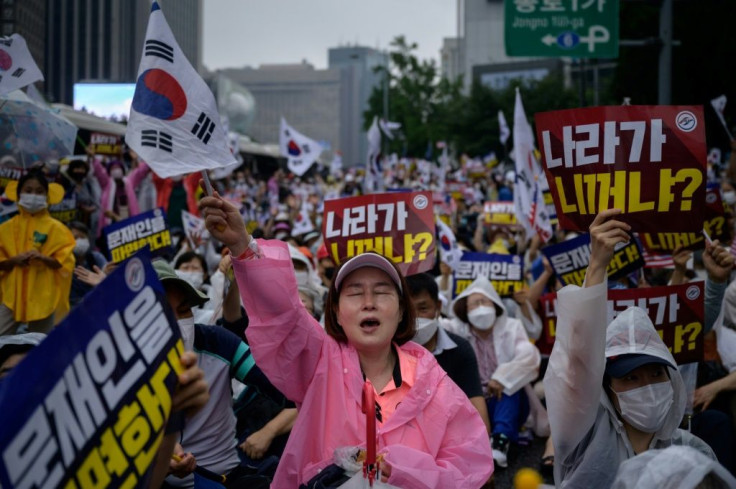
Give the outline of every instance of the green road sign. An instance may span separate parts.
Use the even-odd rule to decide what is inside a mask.
[[[597,58],[614,58],[618,56],[619,18],[619,0],[504,0],[505,20],[505,35],[506,55],[511,56]]]

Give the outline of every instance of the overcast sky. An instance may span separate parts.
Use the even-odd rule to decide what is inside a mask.
[[[456,0],[204,0],[203,45],[203,64],[210,70],[231,67],[253,66],[271,63],[297,63],[305,59],[319,69],[327,67],[327,49],[351,43],[385,50],[396,35],[404,34],[409,41],[418,43],[418,55],[420,59],[434,58],[439,64],[439,51],[444,37],[454,37],[456,32]]]

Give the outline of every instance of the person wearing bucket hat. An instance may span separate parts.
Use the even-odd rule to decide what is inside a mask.
[[[259,476],[251,478],[241,466],[236,446],[236,422],[231,391],[232,378],[253,387],[282,405],[287,401],[270,383],[255,364],[248,346],[234,334],[223,327],[195,324],[192,308],[200,306],[208,301],[208,296],[195,288],[186,280],[180,277],[165,260],[157,259],[151,263],[164,288],[168,302],[177,320],[186,351],[193,351],[197,354],[199,367],[203,370],[205,379],[210,387],[210,399],[201,411],[188,420],[182,432],[181,440],[175,450],[182,460],[171,462],[171,474],[166,480],[167,487],[193,487],[194,479],[191,473],[195,465],[217,474],[226,475],[229,482],[225,487],[238,487],[268,488],[268,480]]]
[[[493,470],[493,462],[484,424],[465,394],[449,378],[430,352],[411,341],[415,333],[415,314],[405,280],[394,263],[377,253],[365,253],[347,260],[335,273],[325,305],[325,329],[321,327],[301,303],[290,252],[286,244],[273,240],[256,242],[246,231],[237,208],[216,194],[202,199],[200,204],[207,228],[214,238],[224,243],[233,253],[233,269],[249,319],[247,337],[257,363],[275,386],[301,408],[272,485],[276,489],[291,489],[304,486],[332,464],[334,451],[366,445],[366,418],[361,406],[363,389],[372,387],[376,394],[377,453],[382,455],[382,480],[397,488],[479,488],[487,481]]]
[[[49,183],[40,171],[32,170],[22,176],[18,182],[10,182],[4,192],[8,199],[17,202],[19,210],[17,215],[0,225],[0,296],[2,300],[0,307],[0,335],[13,334],[21,323],[28,323],[29,331],[46,333],[65,316],[69,309],[69,299],[73,268],[75,264],[73,253],[76,242],[72,234],[64,224],[50,216],[47,206],[60,202],[64,195],[63,187],[55,183]]]
[[[607,284],[606,271],[617,243],[629,241],[629,225],[614,218],[622,211],[616,209],[601,211],[590,226],[592,249],[583,287],[567,286],[558,292],[556,340],[544,380],[551,431],[555,452],[554,478],[558,487],[591,487],[607,489],[612,486],[618,467],[625,461],[643,452],[675,445],[691,446],[710,459],[716,458],[709,446],[691,433],[678,428],[684,416],[687,394],[682,377],[671,354],[655,329],[647,313],[641,308],[631,307],[620,313],[607,326]]]

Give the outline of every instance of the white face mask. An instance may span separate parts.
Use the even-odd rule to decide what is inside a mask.
[[[77,255],[83,255],[89,250],[90,246],[89,239],[85,238],[76,238],[76,244],[74,248],[73,253]]]
[[[309,280],[309,273],[306,271],[295,271],[296,280],[298,285],[301,286],[307,285]]]
[[[122,169],[118,167],[114,168],[110,171],[110,177],[116,180],[122,179],[124,174]]]
[[[480,330],[489,330],[495,322],[496,318],[496,312],[495,307],[485,306],[481,306],[468,313],[468,319],[472,326]]]
[[[18,201],[18,205],[22,207],[30,213],[35,213],[47,207],[47,195],[41,195],[25,193],[22,193]]]
[[[674,400],[674,393],[671,381],[667,381],[648,385],[623,392],[614,392],[618,399],[622,418],[635,428],[646,433],[656,433],[663,425],[670,408]]]
[[[185,351],[192,351],[193,349],[194,337],[195,333],[194,329],[195,321],[193,315],[192,317],[179,319],[177,321],[182,337],[184,345]]]
[[[202,286],[204,277],[203,272],[191,271],[175,270],[178,277],[186,281],[196,289],[198,289]]]
[[[416,332],[413,338],[413,341],[419,344],[424,345],[429,342],[437,331],[439,326],[439,322],[437,318],[430,319],[418,317],[416,320]]]
[[[736,202],[736,191],[724,191],[722,197],[723,195],[723,201],[728,205],[734,205]]]

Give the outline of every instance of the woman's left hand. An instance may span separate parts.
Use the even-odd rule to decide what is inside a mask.
[[[491,379],[488,384],[487,387],[489,395],[496,398],[500,400],[503,394],[504,387],[501,383],[494,379]]]

